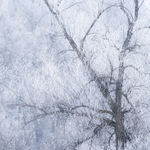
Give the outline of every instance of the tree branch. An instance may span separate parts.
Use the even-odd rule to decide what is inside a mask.
[[[128,47],[132,37],[133,33],[133,29],[134,25],[138,18],[138,10],[139,12],[138,4],[138,0],[134,0],[135,7],[134,8],[134,21],[133,19],[131,20],[129,15],[124,6],[123,5],[122,3],[121,5],[121,9],[124,13],[126,16],[128,20],[128,28],[127,35],[122,47],[123,51],[125,52]]]
[[[96,109],[96,108],[85,105],[80,105],[76,106],[70,109],[73,110],[80,108],[85,108],[89,109],[98,113],[107,113],[113,116],[114,116],[113,112],[109,111],[110,110],[106,110]]]
[[[47,6],[49,10],[54,16],[56,19],[58,23],[62,29],[65,37],[68,41],[73,50],[76,52],[78,57],[81,61],[83,65],[88,71],[92,79],[94,79],[95,82],[105,98],[108,100],[110,106],[111,106],[112,100],[112,99],[110,95],[111,94],[107,94],[107,96],[105,91],[107,90],[107,89],[103,83],[102,85],[102,81],[91,67],[89,62],[86,57],[85,53],[81,50],[78,49],[77,45],[73,39],[68,33],[65,27],[61,22],[57,14],[58,13],[55,13],[49,4],[47,0],[44,0],[44,1]],[[89,33],[96,22],[100,16],[102,12],[100,13],[99,14],[97,18],[92,24],[87,32],[87,34]],[[113,6],[108,7],[108,8],[103,11],[105,11],[110,8]],[[84,38],[86,39],[87,35],[85,35]],[[85,41],[85,40],[81,40],[84,41]],[[81,45],[80,47],[82,47]]]
[[[135,6],[135,15],[134,20],[135,22],[138,18],[139,7],[139,3],[138,0],[134,0]]]
[[[108,7],[102,11],[98,13],[98,14],[94,21],[93,21],[88,29],[85,34],[82,40],[81,41],[80,49],[83,51],[83,49],[84,43],[91,30],[92,30],[94,26],[99,19],[102,14],[106,11],[112,7],[116,6],[118,5],[112,5]]]

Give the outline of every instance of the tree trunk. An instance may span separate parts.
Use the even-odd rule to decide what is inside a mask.
[[[116,142],[116,150],[124,150],[125,139],[124,130],[124,122],[123,115],[119,113],[117,117],[115,118],[116,124],[115,130]]]
[[[120,60],[119,67],[118,79],[116,83],[116,96],[115,111],[114,109],[115,113],[115,117],[116,125],[115,129],[116,143],[116,150],[124,150],[125,139],[124,130],[124,116],[122,112],[122,89],[123,85],[124,71],[124,55],[125,51],[123,50],[121,53],[120,51],[119,62]]]

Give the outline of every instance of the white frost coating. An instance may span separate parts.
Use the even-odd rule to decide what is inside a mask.
[[[103,149],[104,150],[115,149],[114,122],[115,115],[112,112],[110,106],[110,97],[115,101],[116,91],[116,82],[118,78],[119,66],[119,55],[123,48],[123,44],[127,36],[128,24],[126,13],[131,13],[134,17],[134,0],[124,0],[123,4],[124,8],[120,9],[120,0],[48,0],[50,6],[59,17],[60,23],[48,9],[43,0],[1,0],[0,9],[0,149],[11,150],[24,150],[28,149],[37,150],[61,150],[65,149],[74,150],[84,150],[88,149],[95,150]],[[124,118],[125,129],[131,133],[132,141],[126,143],[125,150],[143,150],[149,148],[149,137],[150,115],[149,111],[150,105],[149,97],[150,79],[150,55],[149,51],[150,47],[149,43],[150,39],[150,22],[149,18],[150,14],[150,4],[149,0],[139,1],[140,7],[138,19],[134,25],[131,38],[124,57],[124,65],[125,69],[124,73],[122,93],[122,111],[126,112]],[[85,36],[90,26],[100,12],[101,12],[111,5],[114,6],[103,12],[90,30],[87,36]],[[70,38],[76,43],[77,49],[73,49],[73,43],[67,41]],[[66,35],[60,25],[61,23],[70,37],[67,39]],[[106,90],[109,86],[109,91]],[[107,92],[110,93],[108,97]]]

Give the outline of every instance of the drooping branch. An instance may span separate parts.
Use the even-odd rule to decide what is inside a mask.
[[[110,110],[106,110],[96,109],[96,108],[85,105],[77,105],[79,106],[75,106],[71,109],[74,110],[80,108],[87,108],[89,110],[99,113],[106,113],[111,115],[114,116],[113,112],[109,111]]]
[[[111,115],[113,117],[114,117],[114,113],[108,110],[103,110],[96,108],[85,105],[82,105],[72,106],[66,103],[57,103],[51,106],[41,107],[34,105],[21,102],[23,103],[21,104],[13,104],[17,106],[18,106],[31,108],[39,112],[38,114],[31,118],[26,122],[25,123],[24,127],[32,122],[45,117],[50,116],[56,116],[61,114],[62,115],[67,116],[65,117],[74,116],[81,117],[85,117],[89,119],[100,119],[96,117],[100,114],[102,114],[103,113]],[[97,115],[92,115],[90,114],[96,113]],[[85,110],[86,108],[88,111],[88,112]],[[89,113],[89,112],[93,112],[93,113]]]

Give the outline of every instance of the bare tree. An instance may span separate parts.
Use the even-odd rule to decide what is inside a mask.
[[[141,3],[137,0],[132,0],[133,6],[131,9],[127,8],[124,2],[120,1],[119,3],[113,4],[107,4],[105,8],[98,12],[95,19],[91,23],[79,43],[76,42],[70,34],[69,31],[61,19],[60,12],[54,10],[54,9],[47,0],[43,0],[47,7],[49,11],[54,17],[60,26],[63,33],[64,37],[68,42],[74,53],[76,53],[77,57],[81,62],[85,69],[89,78],[89,82],[94,82],[97,87],[97,91],[103,96],[104,102],[109,106],[105,109],[102,109],[87,105],[88,104],[74,105],[70,105],[69,103],[62,101],[64,102],[55,103],[54,106],[46,107],[39,107],[35,104],[31,105],[24,102],[23,101],[22,106],[26,106],[40,111],[41,113],[28,122],[27,124],[34,120],[39,119],[45,116],[51,115],[55,115],[59,114],[69,116],[84,117],[89,119],[92,126],[92,133],[84,138],[78,140],[71,144],[71,148],[74,149],[78,146],[89,140],[94,139],[106,126],[112,129],[114,131],[110,134],[109,143],[114,135],[115,135],[116,150],[124,150],[126,142],[132,140],[130,133],[127,129],[125,125],[125,115],[129,113],[134,113],[134,108],[130,100],[129,96],[132,92],[132,88],[136,88],[136,85],[129,86],[125,91],[124,88],[124,82],[127,77],[125,73],[126,69],[131,68],[137,71],[139,70],[133,65],[126,65],[125,61],[128,55],[136,53],[136,48],[142,46],[133,42],[132,39],[134,35],[135,27],[139,14],[139,10],[143,2]],[[118,54],[118,67],[114,67],[112,61],[108,58],[109,65],[110,71],[107,76],[97,73],[96,69],[92,66],[89,58],[86,53],[86,44],[88,37],[92,32],[102,15],[106,12],[112,9],[112,8],[119,9],[124,16],[127,21],[127,29],[120,47],[113,45],[113,48],[115,48]],[[102,121],[98,124],[91,123],[93,118]],[[102,119],[100,114],[104,114],[108,115],[109,117],[104,118],[105,116]],[[127,107],[123,105],[125,100],[126,105],[129,105],[128,110]],[[62,1],[59,1],[58,8],[60,4],[61,6]],[[104,1],[101,2],[104,4]]]

